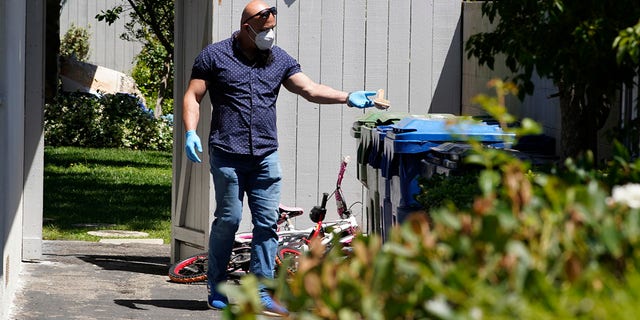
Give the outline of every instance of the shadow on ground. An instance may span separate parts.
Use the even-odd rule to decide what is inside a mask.
[[[113,301],[118,305],[126,307],[131,309],[142,310],[147,310],[149,309],[141,306],[151,306],[161,308],[198,311],[208,310],[208,307],[206,301],[200,300],[189,300],[167,299],[152,299],[148,300],[136,299],[117,299]]]
[[[76,257],[85,262],[93,264],[105,270],[113,270],[158,275],[166,275],[168,270],[170,261],[168,257],[146,256],[131,256],[109,255],[81,255]]]

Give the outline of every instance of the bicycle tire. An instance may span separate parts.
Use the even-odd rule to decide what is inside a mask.
[[[183,259],[170,266],[168,275],[171,281],[179,283],[192,283],[206,281],[207,279],[208,253],[204,252]]]
[[[232,249],[232,252],[227,269],[227,273],[230,274],[237,271],[241,271],[248,272],[250,267],[251,247],[248,245],[241,245]]]
[[[303,253],[299,246],[289,245],[280,246],[277,251],[277,260],[276,260],[279,270],[283,265],[287,265],[287,274],[290,276],[296,273],[298,268],[299,258]]]

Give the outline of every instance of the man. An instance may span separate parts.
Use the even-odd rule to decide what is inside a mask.
[[[276,112],[276,101],[281,85],[311,102],[322,104],[347,104],[352,107],[365,108],[375,105],[368,97],[376,93],[368,91],[345,92],[314,82],[302,72],[299,64],[281,48],[273,45],[277,11],[275,7],[269,7],[263,0],[254,0],[247,4],[242,14],[240,29],[227,39],[207,46],[195,60],[190,81],[183,100],[183,117],[186,133],[186,154],[191,161],[201,162],[197,152],[202,152],[201,142],[195,131],[199,120],[199,104],[208,90],[212,104],[212,116],[209,140],[210,170],[213,178],[216,200],[215,219],[211,227],[209,249],[208,286],[209,290],[208,303],[211,308],[220,309],[227,307],[228,299],[217,290],[217,285],[226,279],[226,268],[229,260],[235,234],[238,230],[242,214],[243,196],[247,195],[249,207],[252,215],[253,233],[250,268],[250,272],[259,277],[273,278],[275,255],[278,243],[276,231],[277,212],[280,199],[281,170],[277,151]],[[288,314],[287,310],[274,301],[266,290],[261,289],[260,294],[265,310],[277,314]]]

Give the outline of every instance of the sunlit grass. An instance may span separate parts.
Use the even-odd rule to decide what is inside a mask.
[[[98,237],[87,234],[89,230],[110,229],[140,231],[149,233],[149,238],[162,238],[167,244],[170,240],[172,156],[170,152],[144,151],[135,151],[123,149],[101,149],[58,147],[45,147],[44,189],[44,209],[43,238],[53,240],[74,240],[97,241]]]

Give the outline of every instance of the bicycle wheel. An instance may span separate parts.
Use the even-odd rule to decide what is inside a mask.
[[[288,233],[284,233],[279,235],[279,245],[280,247],[285,246],[294,246],[302,242],[309,236],[309,232],[307,231],[297,231],[299,232]]]
[[[249,270],[251,253],[251,249],[249,245],[241,245],[232,249],[232,253],[230,259],[227,270],[227,273],[231,274],[232,273],[238,271],[248,272]]]
[[[286,270],[288,275],[292,275],[296,273],[298,268],[299,258],[303,253],[300,247],[301,246],[285,245],[279,247],[277,251],[277,261],[278,271],[281,267],[286,266]]]
[[[172,264],[168,274],[171,281],[181,283],[191,283],[203,281],[206,281],[207,277],[208,254],[204,252],[189,257]]]

